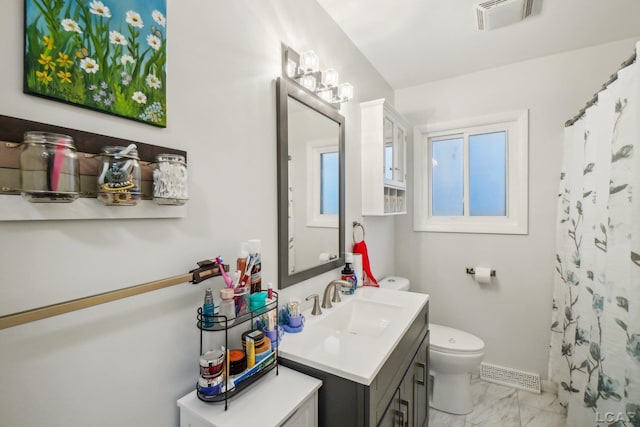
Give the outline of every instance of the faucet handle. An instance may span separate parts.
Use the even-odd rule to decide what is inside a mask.
[[[318,315],[322,314],[322,311],[319,304],[319,295],[317,294],[313,294],[305,298],[306,301],[308,301],[311,299],[314,299],[314,303],[313,308],[311,314],[314,315]]]
[[[334,285],[334,291],[333,296],[331,300],[332,302],[337,303],[341,302],[340,291],[340,284],[336,282]]]

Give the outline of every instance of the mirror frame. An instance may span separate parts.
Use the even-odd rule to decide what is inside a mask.
[[[345,133],[345,119],[338,111],[304,88],[286,78],[277,78],[276,83],[277,127],[277,169],[278,205],[278,288],[282,289],[344,265],[345,251],[345,151],[344,147]],[[339,254],[338,258],[292,274],[288,274],[288,234],[288,188],[289,184],[288,171],[288,102],[289,96],[295,100],[337,123],[339,127],[338,137],[339,165],[339,213],[338,242]]]

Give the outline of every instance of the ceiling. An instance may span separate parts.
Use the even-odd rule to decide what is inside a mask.
[[[476,30],[474,5],[482,0],[317,0],[394,89],[398,89],[534,58],[623,39],[637,37],[640,41],[640,0],[535,0],[532,15],[518,23],[489,31]]]

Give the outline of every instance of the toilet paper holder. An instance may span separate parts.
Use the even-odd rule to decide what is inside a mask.
[[[472,267],[467,267],[466,269],[466,273],[471,275],[475,275],[475,269]],[[496,275],[496,271],[493,269],[491,269],[490,274],[491,277],[495,277]]]

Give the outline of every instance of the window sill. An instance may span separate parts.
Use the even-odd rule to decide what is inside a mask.
[[[528,234],[527,223],[523,224],[514,219],[506,219],[502,217],[486,217],[480,218],[458,217],[444,217],[436,219],[432,219],[423,223],[416,223],[414,226],[414,231],[434,232],[463,233],[496,234],[505,234],[524,235]]]

